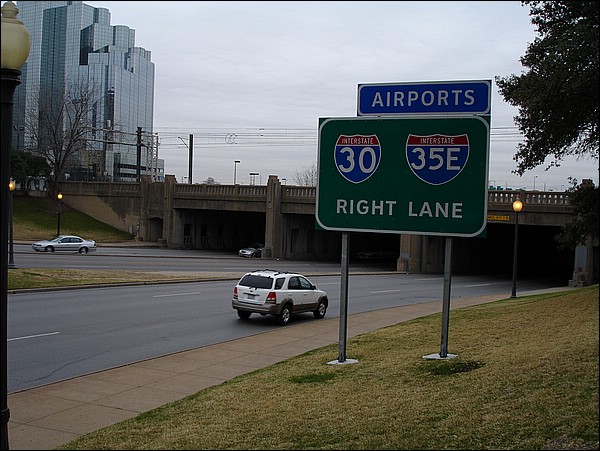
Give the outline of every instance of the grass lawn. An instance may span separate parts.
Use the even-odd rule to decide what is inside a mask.
[[[337,345],[327,346],[232,380],[74,440],[58,449],[295,449],[303,450],[382,449],[471,449],[598,449],[599,330],[598,289],[597,285],[565,292],[510,299],[452,311],[451,352],[459,355],[455,359],[431,361],[421,358],[438,348],[441,314],[416,319],[352,338],[348,342],[348,356],[359,361],[349,365],[326,365],[336,353]]]
[[[21,240],[32,241],[52,238],[56,236],[58,221],[57,207],[56,202],[49,199],[25,196],[13,196],[13,240]],[[107,242],[129,240],[134,239],[131,234],[116,229],[76,210],[69,207],[63,201],[61,205],[60,234],[71,234],[80,236],[100,242]]]

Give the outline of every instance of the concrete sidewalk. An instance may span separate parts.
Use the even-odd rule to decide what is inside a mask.
[[[287,325],[273,331],[140,362],[8,395],[8,405],[10,410],[9,429],[9,448],[15,450],[48,450],[64,444],[82,435],[119,422],[240,375],[260,369],[320,347],[339,342],[339,317]],[[357,314],[348,316],[347,331],[348,338],[419,317],[442,312],[442,301],[436,301]],[[510,294],[451,300],[451,310],[508,298]],[[552,289],[522,292],[520,296],[569,290],[570,286]],[[437,353],[440,349],[432,349],[430,353]],[[337,352],[331,359],[339,358]]]

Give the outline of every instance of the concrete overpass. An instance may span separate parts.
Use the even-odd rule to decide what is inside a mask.
[[[144,177],[140,183],[84,182],[60,182],[64,203],[118,229],[130,232],[139,240],[162,243],[167,248],[234,250],[257,241],[266,243],[263,257],[285,259],[339,260],[341,249],[341,233],[319,229],[315,221],[316,187],[281,185],[277,176],[271,175],[266,185],[228,185],[178,184],[173,176],[167,176],[165,182],[154,182]],[[485,233],[479,238],[453,238],[453,272],[511,273],[515,214],[511,208],[517,195],[525,205],[519,217],[519,271],[534,276],[555,274],[564,280],[597,280],[597,242],[576,251],[558,251],[554,237],[573,216],[566,194],[553,192],[491,190],[488,194],[488,221]],[[358,252],[377,251],[394,258],[398,270],[419,273],[443,273],[445,237],[424,235],[377,233],[350,233],[350,259],[357,258]]]

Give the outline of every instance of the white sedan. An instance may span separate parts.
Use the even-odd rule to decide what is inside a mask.
[[[96,242],[93,240],[88,240],[78,236],[68,235],[62,235],[50,240],[44,240],[33,243],[32,248],[38,252],[53,252],[57,251],[76,252],[83,254],[96,251]]]

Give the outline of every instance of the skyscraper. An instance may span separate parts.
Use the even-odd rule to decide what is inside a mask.
[[[63,142],[70,138],[69,147],[60,176],[64,180],[136,181],[137,176],[147,174],[162,180],[164,162],[158,160],[158,140],[153,131],[154,85],[155,73],[150,51],[135,46],[135,30],[123,25],[110,25],[111,17],[109,9],[93,7],[80,1],[17,1],[19,16],[31,34],[31,51],[21,75],[22,83],[15,92],[13,146],[19,149],[31,149],[43,154],[59,146],[49,135],[48,115],[62,123]],[[76,134],[75,126],[86,130],[76,141],[69,134]],[[76,115],[80,125],[73,125]]]

